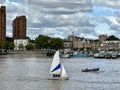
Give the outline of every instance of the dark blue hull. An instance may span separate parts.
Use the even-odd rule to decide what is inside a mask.
[[[87,68],[82,70],[84,72],[96,71],[99,71],[99,68],[90,68],[92,69]]]
[[[76,57],[84,57],[89,55],[87,54],[74,54],[71,56]]]

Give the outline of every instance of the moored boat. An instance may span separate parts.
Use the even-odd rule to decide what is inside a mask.
[[[74,57],[85,57],[89,55],[87,54],[77,53],[72,55]]]
[[[8,54],[7,50],[1,49],[0,50],[0,55],[7,55]]]
[[[86,72],[95,71],[99,71],[99,68],[85,68],[87,69],[83,69],[82,72]]]
[[[70,58],[72,56],[69,54],[63,54],[62,53],[61,58]]]
[[[105,56],[106,59],[110,59],[112,56],[112,54],[110,53],[106,53]]]

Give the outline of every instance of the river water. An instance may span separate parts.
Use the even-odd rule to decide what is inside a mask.
[[[50,80],[46,79],[49,77],[49,71],[52,60],[52,57],[47,57],[41,56],[38,54],[17,54],[13,55],[1,55],[0,58],[0,90],[120,90],[120,59],[95,59],[91,57],[87,57],[82,58],[78,57],[74,58],[62,58],[61,61],[64,65],[69,77],[69,80],[62,81],[56,80]],[[87,68],[95,68],[98,67],[101,69],[97,72],[90,72],[84,73],[86,72],[81,72],[82,69]]]

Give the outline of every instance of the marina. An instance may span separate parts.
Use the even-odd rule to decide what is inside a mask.
[[[61,61],[64,65],[66,70],[69,77],[69,80],[62,81],[60,80],[50,80],[46,79],[49,77],[49,71],[51,64],[53,58],[51,57],[42,56],[39,54],[11,54],[9,55],[1,55],[0,58],[0,90],[119,90],[120,86],[120,67],[119,62],[120,64],[120,60],[119,58],[115,59],[103,59],[91,57],[77,57],[65,58],[61,58]],[[100,69],[99,71],[95,72],[87,72],[87,73],[80,71],[84,68],[93,68],[95,67],[99,67]]]

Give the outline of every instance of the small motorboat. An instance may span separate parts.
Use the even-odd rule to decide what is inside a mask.
[[[83,69],[82,72],[86,72],[95,71],[99,71],[99,68],[85,68],[87,69]]]
[[[62,53],[61,58],[70,58],[72,56],[69,54],[63,54]]]

